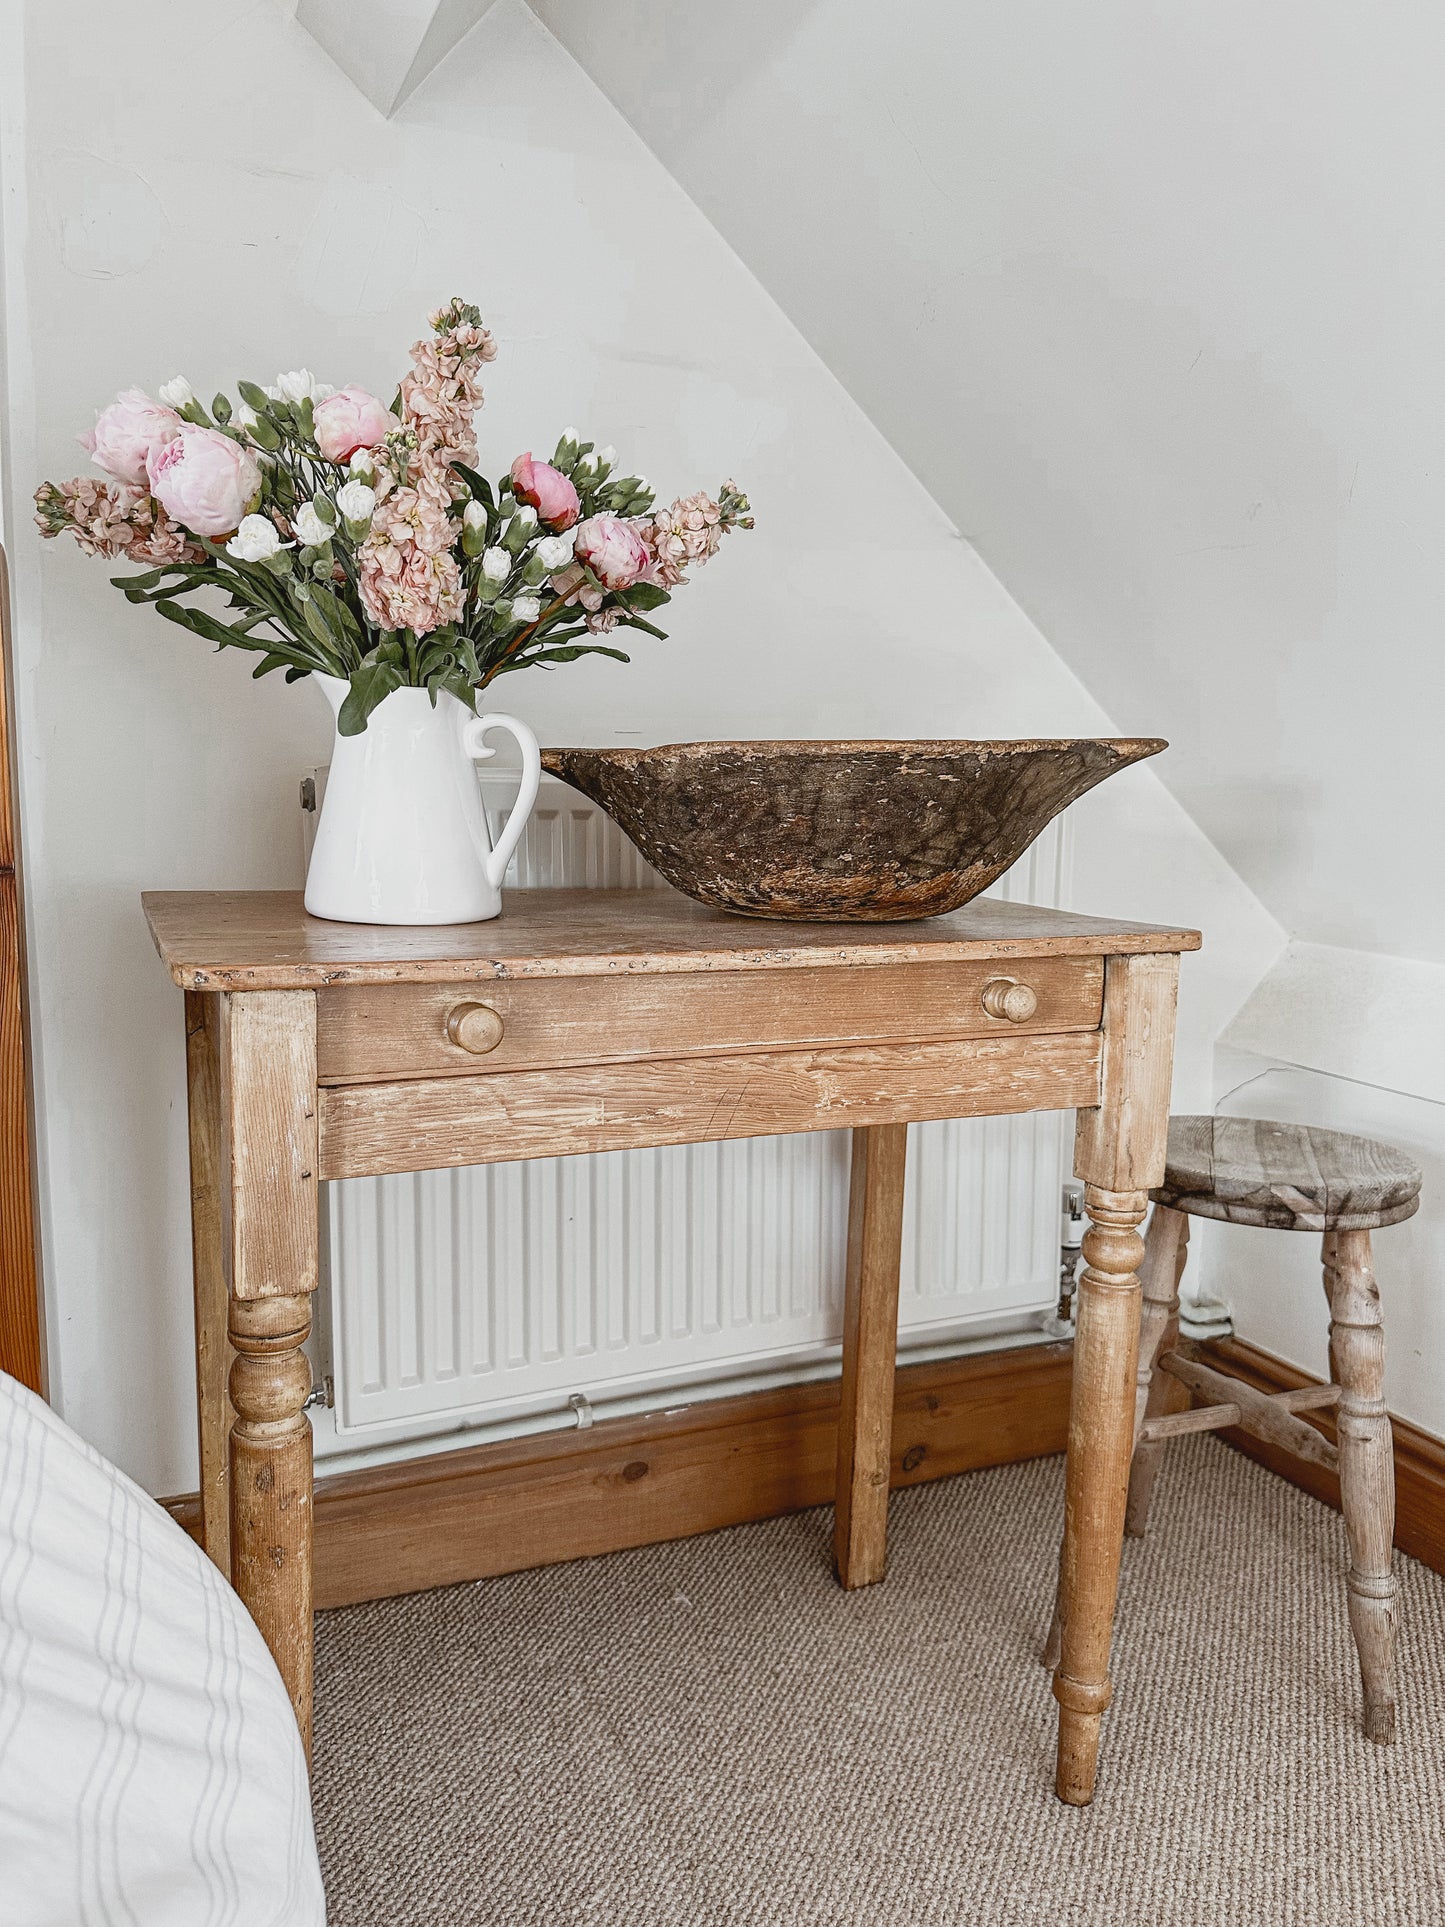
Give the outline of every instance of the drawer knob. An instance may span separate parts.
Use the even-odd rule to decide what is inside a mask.
[[[457,1046],[473,1054],[481,1055],[493,1051],[501,1041],[504,1033],[504,1023],[500,1014],[490,1006],[480,1003],[463,1003],[454,1007],[448,1015],[446,1029],[449,1039]]]
[[[1038,1001],[1035,991],[1026,984],[1009,978],[994,978],[987,983],[982,992],[982,1002],[985,1012],[991,1017],[1013,1023],[1023,1023],[1033,1017],[1037,1011]]]

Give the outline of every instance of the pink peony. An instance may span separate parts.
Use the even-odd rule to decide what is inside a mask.
[[[187,426],[180,435],[152,455],[147,465],[150,490],[171,519],[198,535],[216,538],[234,532],[261,492],[261,474],[255,459],[245,447],[216,430]]]
[[[313,420],[316,442],[322,454],[329,462],[344,463],[358,450],[373,448],[399,425],[396,418],[378,399],[359,387],[347,386],[314,405]]]
[[[629,587],[643,576],[652,564],[652,554],[632,523],[610,513],[600,513],[581,523],[576,533],[575,552],[578,559],[585,562],[608,590],[619,591]]]
[[[540,520],[555,529],[566,530],[577,521],[580,510],[578,493],[569,478],[548,463],[535,461],[528,451],[515,460],[510,470],[514,494],[518,500],[535,508]]]
[[[118,480],[133,486],[146,486],[149,459],[182,432],[182,417],[135,387],[125,391],[98,415],[94,429],[79,439],[97,465]]]

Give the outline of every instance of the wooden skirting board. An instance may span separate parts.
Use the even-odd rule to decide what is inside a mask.
[[[327,1608],[683,1537],[825,1503],[832,1497],[839,1387],[831,1381],[695,1404],[678,1413],[601,1421],[592,1427],[467,1448],[318,1481],[315,1504],[315,1604]],[[905,1367],[897,1374],[891,1481],[895,1487],[1061,1452],[1066,1442],[1071,1347],[1055,1343]],[[1397,1546],[1445,1573],[1445,1443],[1396,1418]],[[1202,1345],[1199,1356],[1270,1394],[1314,1384],[1311,1376],[1235,1338]],[[1292,1458],[1241,1433],[1218,1435],[1285,1478],[1338,1509],[1338,1478],[1322,1466]],[[164,1503],[180,1523],[199,1535],[199,1500],[191,1495]],[[1329,1414],[1310,1415],[1330,1435]]]
[[[315,1606],[328,1608],[697,1534],[826,1503],[833,1495],[840,1383],[833,1380],[694,1404],[677,1413],[600,1421],[593,1426],[473,1447],[318,1480],[315,1497]],[[903,1367],[896,1376],[891,1483],[900,1486],[1063,1451],[1066,1440],[1071,1347],[1047,1344]],[[199,1535],[199,1500],[192,1495],[166,1503],[183,1526]]]

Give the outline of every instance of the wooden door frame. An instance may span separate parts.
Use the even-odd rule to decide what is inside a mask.
[[[37,1237],[33,1117],[24,924],[18,828],[19,816],[13,737],[13,686],[8,565],[0,544],[0,791],[0,1369],[43,1395],[46,1379]]]

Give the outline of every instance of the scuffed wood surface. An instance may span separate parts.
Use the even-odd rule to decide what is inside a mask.
[[[1161,739],[1013,741],[787,742],[753,741],[673,744],[654,748],[544,749],[543,766],[601,804],[666,880],[688,896],[736,914],[772,919],[889,921],[927,917],[957,909],[986,889],[1016,861],[1054,816],[1106,777],[1167,747]]]
[[[1103,1056],[1098,1106],[1080,1111],[1076,1126],[1074,1170],[1077,1177],[1108,1191],[1148,1190],[1164,1173],[1178,980],[1178,957],[1160,946],[1164,954],[1112,957],[1106,965]]]
[[[852,926],[788,924],[769,932],[661,890],[526,889],[506,892],[500,918],[466,925],[423,927],[358,926],[307,917],[300,892],[147,892],[141,899],[158,953],[178,985],[197,990],[317,989],[339,984],[432,983],[687,972],[821,968],[976,959],[1002,961],[1039,956],[1100,956],[1199,949],[1199,933],[995,901],[978,901],[949,916],[906,924]]]
[[[853,1590],[884,1579],[887,1561],[887,1529],[907,1135],[906,1122],[854,1131],[852,1139],[842,1371],[840,1389],[833,1545],[835,1572],[844,1589]]]
[[[328,1179],[528,1158],[914,1121],[1068,1108],[1093,1101],[1098,1088],[1099,1036],[1095,1031],[1046,1036],[1004,1036],[968,1041],[839,1050],[758,1052],[735,1058],[672,1060],[323,1088],[320,1092],[320,1175]]]
[[[1175,1211],[1234,1223],[1297,1231],[1365,1230],[1398,1222],[1417,1211],[1422,1173],[1411,1158],[1386,1144],[1354,1135],[1262,1119],[1179,1115],[1170,1121],[1166,1173],[1152,1196]]]
[[[200,1486],[204,1549],[224,1574],[230,1576],[229,1437],[235,1415],[228,1390],[232,1357],[228,1332],[229,1301],[228,1262],[224,1246],[222,1084],[220,1057],[221,997],[186,992],[185,1005]]]
[[[24,927],[18,870],[15,799],[9,740],[10,654],[8,575],[4,550],[0,547],[0,1368],[37,1393],[44,1390],[31,1148],[29,1054],[26,1026]]]
[[[219,1038],[221,1077],[221,1195],[223,1236],[230,1260],[229,1289],[233,1299],[307,1295],[317,1287],[317,1155],[315,999],[311,992],[295,991],[232,995],[221,1000]]]

